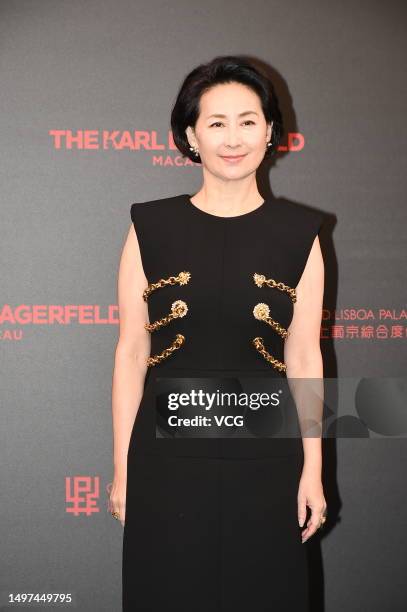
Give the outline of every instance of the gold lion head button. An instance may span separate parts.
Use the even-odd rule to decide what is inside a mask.
[[[262,275],[255,273],[254,272],[253,277],[255,283],[258,287],[262,287],[266,280],[266,279],[265,275]]]
[[[269,316],[270,312],[269,306],[267,304],[263,303],[259,303],[253,308],[253,313],[256,319],[260,320],[264,320],[265,319]]]
[[[182,271],[184,272],[180,272],[178,276],[180,285],[184,285],[188,283],[191,277],[191,273],[186,271]]]
[[[171,304],[171,310],[174,316],[179,317],[184,317],[188,311],[188,307],[184,300],[177,300]]]

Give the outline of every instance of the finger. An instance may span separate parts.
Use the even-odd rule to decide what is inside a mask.
[[[307,528],[302,534],[303,541],[305,541],[305,539],[309,539],[319,528],[320,524],[320,512],[314,511],[308,523]]]
[[[309,530],[311,526],[311,516],[308,520],[306,525],[303,531],[302,532],[302,536],[303,536],[309,533]]]
[[[311,526],[307,526],[301,533],[302,540],[303,539],[309,537],[311,530]]]
[[[297,510],[298,518],[298,522],[300,527],[302,527],[306,518],[306,503],[305,499],[301,498],[300,498],[297,503],[298,503],[298,512]]]
[[[307,523],[307,527],[305,532],[302,533],[308,535],[309,535],[313,533],[314,531],[318,526],[320,522],[320,513],[319,509],[318,512],[315,508],[311,510],[311,515]]]

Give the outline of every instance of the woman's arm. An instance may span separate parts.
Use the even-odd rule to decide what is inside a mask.
[[[308,259],[299,283],[296,288],[297,300],[294,306],[293,318],[288,329],[289,335],[285,341],[284,350],[284,358],[287,368],[286,374],[288,379],[304,379],[293,381],[292,388],[299,415],[300,425],[314,421],[322,428],[322,419],[323,401],[317,399],[323,395],[323,364],[320,346],[320,330],[322,315],[324,284],[324,265],[318,236],[316,236],[309,254]],[[304,459],[304,467],[321,472],[322,463],[321,454],[321,437],[315,433],[317,427],[303,437]],[[307,379],[320,379],[315,381],[307,381]]]
[[[123,520],[122,512],[123,508],[123,486],[120,487],[119,501],[116,484],[123,485],[127,480],[127,456],[131,432],[143,393],[145,377],[147,370],[146,360],[150,354],[151,345],[149,332],[144,328],[144,324],[149,322],[147,304],[143,299],[142,294],[148,283],[143,269],[139,245],[133,224],[130,229],[122,252],[118,276],[118,300],[120,324],[119,339],[116,347],[112,387],[113,450],[114,476],[114,484],[112,489],[111,502],[114,510],[119,511]]]
[[[320,330],[322,315],[324,284],[324,266],[318,236],[314,241],[300,281],[296,289],[297,295],[292,322],[288,330],[290,334],[285,342],[284,357],[287,368],[286,373],[298,412],[304,452],[304,463],[297,496],[299,526],[303,527],[306,517],[306,506],[310,507],[311,515],[301,535],[303,544],[313,535],[323,522],[327,506],[322,485],[322,439],[323,393],[323,365],[320,347]],[[315,425],[310,429],[310,423]]]

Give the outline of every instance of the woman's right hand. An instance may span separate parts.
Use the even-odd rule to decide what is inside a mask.
[[[127,480],[126,476],[115,476],[113,481],[109,499],[109,510],[111,513],[116,512],[119,514],[119,520],[124,528],[125,521],[126,489]]]

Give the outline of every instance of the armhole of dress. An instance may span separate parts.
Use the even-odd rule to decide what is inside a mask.
[[[146,267],[146,263],[144,251],[144,245],[143,228],[141,218],[138,214],[136,207],[142,205],[139,203],[133,203],[131,206],[130,213],[131,219],[136,236],[139,248],[142,267],[148,285],[149,280],[148,273]]]
[[[312,247],[314,243],[315,239],[319,234],[323,225],[324,219],[323,215],[319,213],[313,212],[306,231],[304,247],[303,251],[304,255],[301,259],[300,265],[299,269],[297,273],[297,281],[294,287],[297,287],[302,277],[308,261]]]
[[[131,203],[130,213],[131,221],[136,232],[137,219],[136,206],[138,205],[137,203],[133,203],[132,205]]]

